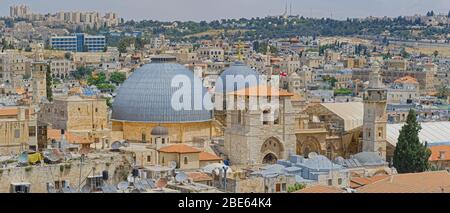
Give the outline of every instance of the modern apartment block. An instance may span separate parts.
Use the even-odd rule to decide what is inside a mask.
[[[106,40],[105,36],[95,36],[89,35],[82,33],[78,33],[68,36],[59,36],[51,37],[50,44],[53,49],[60,50],[76,52],[99,52],[103,51],[106,45]]]

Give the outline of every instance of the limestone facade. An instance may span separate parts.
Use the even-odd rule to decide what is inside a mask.
[[[289,97],[279,97],[280,107],[267,110],[254,110],[246,108],[245,110],[227,110],[227,127],[225,130],[225,136],[224,147],[229,159],[232,164],[250,164],[273,163],[278,159],[283,159],[287,158],[289,152],[295,152],[295,145],[296,141],[295,130],[295,113]],[[268,120],[266,115],[273,118]]]
[[[163,126],[167,128],[169,132],[169,136],[172,143],[178,143],[191,142],[198,138],[203,139],[208,139],[214,135],[214,129],[212,128],[212,124],[211,120],[206,122],[200,122],[178,123],[164,123]],[[132,142],[150,142],[150,133],[153,128],[159,125],[158,123],[127,122],[117,121],[112,121],[112,130],[115,132],[121,132],[123,136],[123,139]]]
[[[72,97],[56,98],[53,103],[46,103],[42,105],[40,116],[39,118],[41,122],[49,124],[52,129],[64,129],[78,135],[89,138],[93,142],[99,142],[103,140],[107,140],[110,138],[110,129],[108,125],[108,115],[106,101],[105,99],[82,98],[77,96],[70,96]],[[109,141],[102,141],[107,142]]]

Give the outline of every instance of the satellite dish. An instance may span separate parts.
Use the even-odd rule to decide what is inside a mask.
[[[112,143],[111,146],[111,150],[119,150],[119,149],[122,145],[120,141],[116,141]]]
[[[176,168],[177,164],[176,161],[170,161],[169,164],[169,166],[172,170]]]
[[[90,193],[91,191],[91,190],[90,186],[86,184],[86,185],[83,186],[81,190],[81,193]]]
[[[121,182],[117,185],[117,188],[122,191],[128,188],[129,184],[128,182],[123,181]]]
[[[188,176],[182,171],[181,171],[175,176],[175,180],[180,183],[181,183],[185,182],[188,178]]]
[[[313,158],[317,156],[317,153],[315,152],[311,152],[308,154],[308,158]]]
[[[167,184],[168,183],[166,178],[159,178],[156,183],[156,187],[161,189],[165,187]]]

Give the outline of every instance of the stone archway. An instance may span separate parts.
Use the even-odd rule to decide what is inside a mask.
[[[284,149],[283,145],[280,141],[280,140],[274,137],[269,137],[271,138],[266,139],[264,143],[262,144],[260,152],[263,157],[262,161],[263,163],[274,164],[278,159],[282,158],[282,156]]]
[[[321,152],[320,144],[316,137],[311,136],[307,136],[304,140],[301,140],[297,141],[296,154],[299,155],[303,155],[304,157],[308,157],[308,154],[312,152],[314,152],[320,154]]]
[[[273,153],[269,153],[265,155],[262,162],[264,164],[274,164],[276,163],[278,159],[277,156],[276,157]]]

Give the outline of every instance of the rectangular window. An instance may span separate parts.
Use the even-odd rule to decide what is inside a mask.
[[[342,178],[339,178],[338,180],[338,184],[341,185],[342,183]]]
[[[151,162],[151,156],[149,154],[147,157],[147,162]]]
[[[16,129],[14,133],[15,137],[16,138],[20,138],[20,130],[18,129]]]
[[[29,136],[31,137],[36,136],[36,127],[34,126],[29,126]]]
[[[332,179],[328,179],[328,185],[331,186],[332,184]]]
[[[276,184],[276,187],[275,192],[280,192],[281,188],[281,184],[277,183],[279,184]]]
[[[285,192],[286,190],[286,183],[282,183],[282,191]]]

